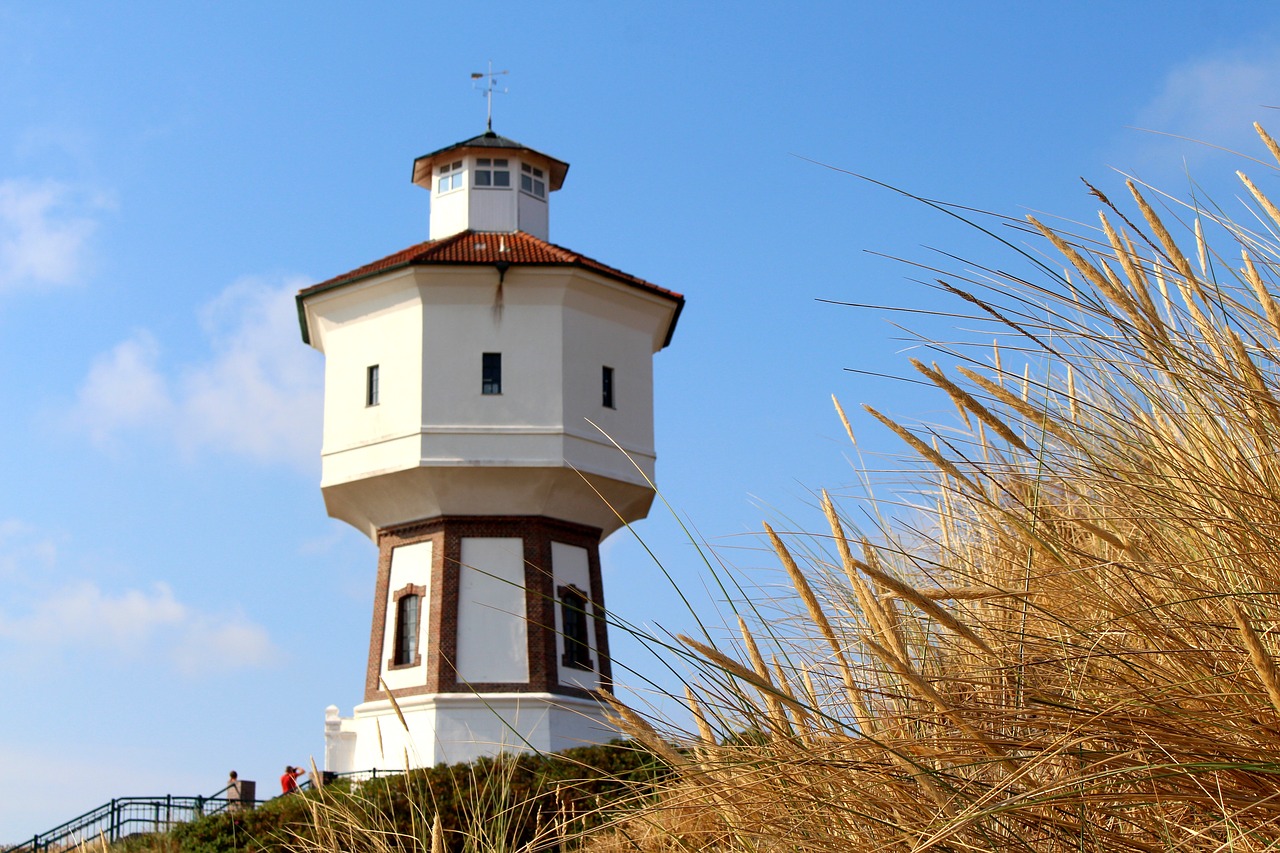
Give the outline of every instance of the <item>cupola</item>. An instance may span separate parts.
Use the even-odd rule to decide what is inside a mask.
[[[419,157],[414,162],[412,179],[415,184],[429,190],[432,194],[429,236],[432,241],[468,230],[484,232],[524,232],[549,241],[548,214],[548,194],[561,188],[569,165],[489,130],[480,135]]]

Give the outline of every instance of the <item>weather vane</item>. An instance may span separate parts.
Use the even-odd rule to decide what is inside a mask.
[[[492,97],[495,91],[504,94],[508,92],[507,88],[497,89],[496,77],[500,75],[507,75],[510,71],[504,70],[495,72],[492,67],[493,63],[490,59],[487,72],[473,72],[470,76],[474,90],[477,88],[476,81],[483,80],[487,81],[482,91],[487,101],[487,130],[492,132]]]

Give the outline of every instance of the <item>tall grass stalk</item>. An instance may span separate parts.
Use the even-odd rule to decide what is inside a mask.
[[[739,644],[680,638],[695,669],[686,694],[697,729],[683,733],[620,711],[619,725],[670,756],[669,739],[686,748],[671,760],[678,770],[657,801],[593,840],[593,850],[689,851],[1012,850],[1055,851],[1260,850],[1280,847],[1280,682],[1276,628],[1280,620],[1280,313],[1275,296],[1280,252],[1280,211],[1250,177],[1240,174],[1257,228],[1127,181],[1132,214],[1091,187],[1104,207],[1097,229],[1071,233],[1029,217],[1021,228],[1057,256],[1056,266],[1035,256],[1035,281],[988,269],[939,279],[938,285],[999,328],[1002,342],[990,358],[938,344],[937,357],[955,363],[913,365],[962,415],[955,429],[905,424],[873,408],[867,410],[903,439],[925,468],[915,515],[872,506],[871,518],[898,518],[864,536],[824,493],[825,530],[811,535],[766,533],[795,590],[790,626],[741,623]],[[1267,150],[1280,159],[1280,146],[1258,127]]]

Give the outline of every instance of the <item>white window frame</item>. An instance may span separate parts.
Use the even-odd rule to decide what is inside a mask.
[[[440,195],[465,187],[465,170],[463,169],[464,161],[460,160],[439,167],[437,171],[437,194]]]
[[[521,166],[520,187],[521,191],[536,198],[545,200],[546,192],[545,173],[543,169],[523,162]]]
[[[509,190],[512,186],[511,179],[510,160],[506,158],[477,158],[474,165],[473,187],[478,189],[493,190]],[[500,175],[506,183],[498,183]]]

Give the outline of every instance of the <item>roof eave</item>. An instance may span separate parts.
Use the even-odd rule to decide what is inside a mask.
[[[310,345],[311,339],[305,313],[305,302],[308,298],[359,282],[373,277],[382,275],[411,266],[415,263],[411,260],[346,278],[340,277],[323,284],[304,289],[295,295],[295,299],[303,342]]]
[[[514,147],[491,147],[474,144],[472,140],[466,140],[415,158],[411,172],[411,183],[430,189],[430,166],[443,155],[468,151],[496,151],[525,152],[546,160],[549,167],[549,191],[558,191],[562,186],[569,168],[568,163],[519,143]]]

